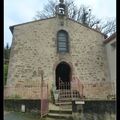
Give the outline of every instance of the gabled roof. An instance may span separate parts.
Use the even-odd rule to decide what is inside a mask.
[[[85,25],[79,22],[74,20],[75,19],[68,18],[69,20],[73,20],[72,21],[77,23],[85,27],[90,29],[103,35],[105,39],[107,37],[108,36],[103,33],[97,30]]]
[[[38,20],[36,20],[28,22],[15,25],[9,27],[10,30],[13,34],[14,27],[22,25],[31,23],[41,21],[51,19],[56,18],[54,17],[49,17],[51,18],[46,18]]]
[[[20,24],[14,25],[9,27],[12,33],[13,33],[14,27],[26,24],[40,21],[45,20],[56,18],[56,16],[48,18],[32,21]],[[81,25],[94,31],[99,33],[103,35],[105,39],[107,36],[105,34],[99,31],[97,31],[97,30],[83,24],[79,22],[74,20],[75,19],[68,18],[68,19]]]
[[[110,41],[114,40],[114,39],[116,36],[116,32],[114,33],[108,38],[103,42],[106,44],[110,42]]]

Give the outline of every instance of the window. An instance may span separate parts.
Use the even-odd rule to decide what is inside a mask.
[[[65,31],[62,30],[58,32],[57,37],[57,48],[58,52],[64,52],[62,53],[68,52],[68,33]]]

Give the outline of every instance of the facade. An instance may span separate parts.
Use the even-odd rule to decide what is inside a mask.
[[[115,89],[116,87],[116,33],[113,34],[108,38],[104,41],[106,51],[108,64],[109,72],[109,78],[111,81],[112,82],[115,84]]]
[[[49,92],[53,86],[51,85],[55,86],[55,89],[58,89],[58,80],[61,76],[63,80],[67,78],[67,82],[71,81],[73,77],[77,77],[81,83],[87,86],[87,84],[103,84],[103,87],[97,88],[98,93],[92,95],[92,94],[88,93],[93,91],[87,90],[91,88],[83,87],[87,98],[92,97],[100,97],[100,99],[106,99],[107,95],[111,93],[111,88],[105,89],[105,95],[99,96],[99,91],[105,87],[109,86],[111,81],[109,77],[109,73],[107,63],[107,59],[105,51],[104,42],[103,44],[104,39],[104,35],[97,31],[93,29],[87,27],[67,17],[66,15],[62,16],[58,14],[54,17],[47,19],[30,22],[10,27],[13,35],[12,45],[11,50],[7,84],[9,86],[23,86],[27,84],[31,85],[38,84],[41,80],[41,71],[45,72],[44,73],[43,78],[45,82],[49,84]],[[63,42],[59,44],[59,34],[66,34],[67,38],[66,48],[59,46],[66,43]],[[58,66],[62,67],[63,66],[65,70],[70,72],[65,74],[67,75],[62,77],[60,71],[61,68],[57,70]],[[64,73],[65,71],[63,71],[63,75]]]
[[[109,38],[104,41],[106,49],[107,56],[109,68],[110,80],[114,82],[116,81],[116,33],[114,33],[114,34],[109,37]]]
[[[105,40],[104,35],[98,31],[91,28],[85,26],[69,18],[67,14],[67,8],[63,7],[65,9],[59,9],[60,5],[56,7],[56,16],[51,18],[34,21],[17,25],[11,26],[10,29],[13,35],[12,45],[11,48],[9,68],[8,73],[7,86],[17,87],[17,88],[25,86],[36,86],[41,83],[42,78],[48,86],[48,93],[51,97],[51,90],[55,92],[55,91],[59,91],[60,87],[59,81],[61,80],[64,83],[69,83],[70,85],[67,89],[72,89],[71,81],[76,78],[83,87],[82,92],[83,97],[84,95],[84,101],[88,100],[92,101],[98,100],[107,101],[115,99],[115,91],[114,84],[110,81],[115,81],[115,72],[114,74],[115,69],[111,71],[108,70],[108,64],[107,59],[109,62],[109,68],[113,68],[114,64],[110,62],[112,56],[106,56],[106,49],[103,42]],[[31,92],[31,96],[27,95],[27,91],[25,91],[21,98],[22,99],[37,100],[41,98],[37,95],[41,92],[35,89]],[[9,91],[11,95],[15,91],[11,89],[7,91]],[[18,90],[18,94],[21,95],[20,93],[24,91],[23,88],[22,90]],[[76,83],[76,89],[80,87]],[[109,48],[107,48],[107,52],[109,52]],[[106,48],[107,46],[110,44],[106,44]],[[111,77],[108,77],[110,73]]]

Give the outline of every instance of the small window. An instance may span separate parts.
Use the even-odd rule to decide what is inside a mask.
[[[57,48],[58,52],[64,52],[62,53],[68,52],[68,33],[65,31],[62,30],[58,32],[57,37]]]

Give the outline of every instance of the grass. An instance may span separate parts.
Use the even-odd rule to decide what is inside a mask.
[[[8,64],[4,64],[4,85],[6,85],[8,72]]]

